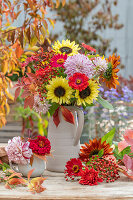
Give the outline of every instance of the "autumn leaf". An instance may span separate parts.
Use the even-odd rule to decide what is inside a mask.
[[[60,122],[59,116],[58,111],[59,113],[59,106],[55,111],[53,115],[53,120],[56,126],[57,128]]]
[[[26,96],[24,103],[24,108],[27,108],[29,106],[32,110],[34,103],[34,95],[32,95],[27,97]]]
[[[21,89],[20,87],[16,89],[15,92],[15,96],[14,101],[15,99],[15,102],[18,97],[20,93]]]
[[[66,108],[63,106],[61,106],[62,115],[63,115],[65,121],[66,121],[73,124],[75,123],[74,117],[71,111],[70,111]]]

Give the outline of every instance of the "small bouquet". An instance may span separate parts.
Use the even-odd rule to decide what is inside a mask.
[[[8,145],[5,148],[6,151],[9,159],[9,162],[13,162],[17,164],[21,164],[24,165],[31,164],[32,166],[33,159],[33,155],[40,158],[41,159],[46,160],[46,156],[49,156],[50,154],[51,148],[50,141],[44,136],[40,136],[40,135],[33,139],[28,139],[28,141],[26,141],[22,138],[19,136],[12,139],[8,141]]]
[[[24,102],[24,108],[28,107],[33,108],[40,113],[44,113],[49,112],[53,117],[57,127],[59,123],[58,116],[58,111],[60,106],[61,108],[62,114],[65,120],[70,119],[69,122],[74,124],[72,113],[66,108],[63,106],[70,105],[81,106],[83,107],[92,106],[96,101],[104,106],[105,108],[112,109],[111,105],[99,95],[99,89],[101,86],[100,82],[105,82],[108,88],[115,88],[119,84],[118,79],[117,72],[120,70],[116,68],[120,63],[120,57],[114,54],[108,58],[104,58],[104,56],[97,55],[95,49],[85,44],[84,43],[80,46],[74,42],[70,42],[69,40],[63,40],[61,44],[58,40],[47,52],[44,52],[42,48],[36,53],[30,57],[27,57],[25,61],[22,64],[23,72],[27,71],[20,81],[19,80],[16,86],[15,99],[19,96],[21,89],[24,89],[21,97],[25,99]]]

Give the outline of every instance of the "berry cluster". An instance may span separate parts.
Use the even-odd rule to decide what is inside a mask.
[[[108,157],[103,156],[105,157],[100,158],[97,156],[91,156],[93,157],[89,159],[89,163],[88,161],[87,164],[88,168],[94,168],[97,172],[98,170],[99,177],[103,179],[103,180],[107,182],[105,183],[113,182],[119,178],[120,178],[118,171],[118,165],[115,163],[113,158],[109,158],[108,161],[106,158]]]

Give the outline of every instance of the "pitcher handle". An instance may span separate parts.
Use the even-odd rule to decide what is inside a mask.
[[[8,162],[10,163],[10,167],[13,168],[11,169],[18,173],[20,173],[18,168],[19,167],[15,165],[14,166],[12,162]]]
[[[76,112],[77,110],[78,118],[78,125],[76,133],[74,138],[74,142],[73,144],[75,147],[78,143],[80,139],[82,132],[84,124],[84,112],[80,109],[76,107],[75,108]]]

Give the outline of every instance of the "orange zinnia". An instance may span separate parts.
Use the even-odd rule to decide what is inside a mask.
[[[103,155],[103,156],[107,155],[111,155],[112,154],[112,150],[113,150],[108,143],[107,144],[105,140],[102,144],[101,142],[101,139],[97,140],[96,138],[94,139],[89,141],[89,145],[88,143],[85,143],[85,146],[80,146],[83,148],[79,150],[82,152],[78,155],[81,157],[79,157],[82,161],[86,161],[94,155],[98,155],[98,154],[102,148],[104,150]]]
[[[115,56],[115,54],[111,55],[113,56],[109,56],[108,63],[109,61],[108,67],[106,71],[101,77],[103,82],[105,82],[107,87],[110,89],[112,88],[116,89],[116,85],[119,85],[119,83],[117,79],[118,79],[118,75],[117,77],[116,73],[119,72],[119,71],[120,70],[115,68],[120,64],[120,56]]]

